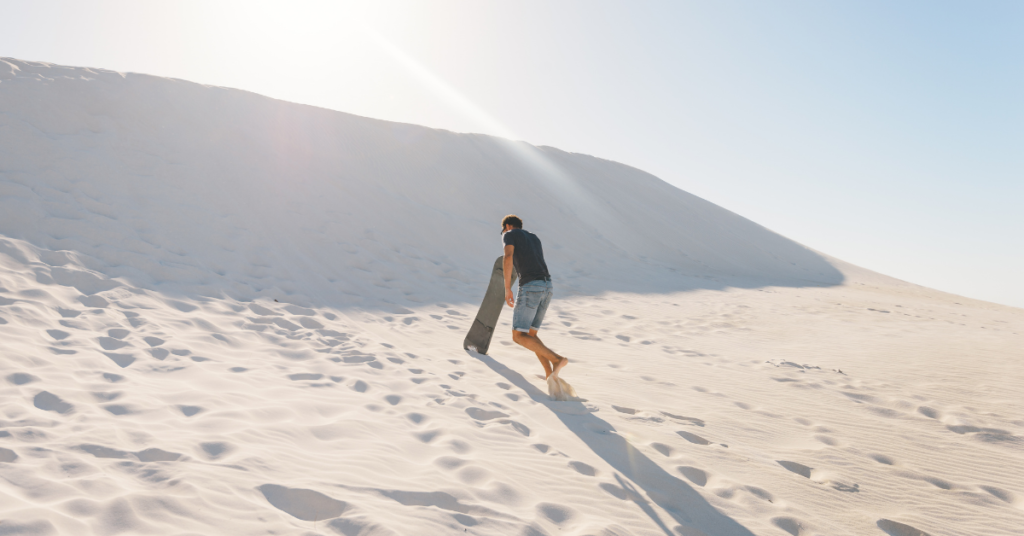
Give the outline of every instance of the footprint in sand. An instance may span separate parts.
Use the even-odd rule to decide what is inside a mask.
[[[109,302],[101,296],[91,295],[93,296],[80,296],[77,298],[81,303],[87,307],[93,308],[97,308],[101,309],[109,306]]]
[[[1018,444],[1022,442],[1022,438],[1013,434],[1006,430],[991,428],[985,428],[969,425],[946,425],[948,430],[961,435],[974,434],[970,437],[989,443]]]
[[[283,318],[274,318],[272,322],[279,327],[288,331],[297,331],[301,329],[299,326]]]
[[[150,448],[134,453],[139,460],[145,462],[155,462],[176,461],[181,458],[181,454],[170,452],[157,448]]]
[[[576,461],[571,461],[567,464],[575,471],[580,474],[593,477],[598,475],[597,469],[590,465],[582,462]]]
[[[131,453],[112,448],[88,444],[81,444],[74,448],[78,449],[92,455],[97,458],[114,459],[123,459],[131,457]]]
[[[879,529],[880,529],[890,536],[930,536],[929,534],[909,525],[885,519],[881,519],[876,522]]]
[[[460,468],[469,462],[465,460],[451,456],[441,456],[433,461],[434,464],[442,468],[442,469],[452,471]]]
[[[138,313],[127,311],[121,311],[126,317],[133,328],[138,328],[148,323],[143,319],[142,319]]]
[[[889,456],[878,454],[868,456],[877,462],[882,464],[891,466],[896,464],[895,460]]]
[[[108,330],[108,336],[115,339],[121,340],[125,338],[130,334],[129,330],[118,328]]]
[[[470,445],[463,441],[456,439],[452,439],[447,443],[447,447],[453,452],[460,454],[465,454],[469,453],[472,449]]]
[[[831,446],[838,446],[839,442],[835,439],[831,437],[823,435],[814,435],[814,439],[826,445]]]
[[[323,374],[315,373],[297,373],[288,375],[288,378],[293,381],[314,380],[319,380],[323,378]]]
[[[691,482],[702,487],[706,485],[708,481],[708,473],[701,469],[690,466],[678,466],[676,469]]]
[[[305,328],[310,329],[323,329],[324,325],[317,321],[311,318],[303,317],[298,320],[300,325]]]
[[[60,315],[64,318],[74,318],[79,316],[83,312],[71,309],[58,308],[57,310]]]
[[[135,362],[136,358],[130,354],[120,354],[107,352],[103,352],[106,356],[121,368],[126,368]]]
[[[561,527],[571,522],[577,516],[576,511],[566,506],[552,503],[542,503],[537,504],[535,507],[538,514],[557,526]]]
[[[338,517],[344,513],[349,507],[348,503],[334,499],[322,493],[308,489],[290,488],[273,484],[264,484],[257,488],[272,506],[300,520],[312,522],[328,520]]]
[[[683,421],[686,423],[701,427],[705,427],[705,421],[701,419],[677,415],[663,411],[661,411],[661,414],[677,421]]]
[[[470,407],[465,409],[465,412],[472,418],[479,421],[484,421],[499,418],[505,418],[509,415],[498,411],[490,411],[475,407]]]
[[[113,404],[111,405],[103,406],[103,409],[116,416],[120,416],[133,414],[137,412],[128,407],[124,405],[118,404]]]
[[[17,460],[19,456],[12,450],[0,447],[0,462],[5,463],[11,463]]]
[[[701,445],[710,445],[711,442],[695,434],[689,432],[683,431],[677,431],[676,434],[685,439],[691,443]]]
[[[205,457],[210,460],[218,460],[228,455],[236,449],[229,444],[224,442],[205,442],[199,444],[199,448],[203,452]]]
[[[430,430],[422,432],[413,434],[419,441],[429,444],[442,434],[442,430]]]
[[[35,381],[39,381],[39,378],[27,373],[13,373],[8,375],[5,379],[10,383],[16,385],[22,385],[30,383]]]
[[[780,517],[776,517],[771,519],[772,524],[794,536],[800,536],[808,533],[808,529],[805,524],[805,523],[793,517],[782,516]]]
[[[349,352],[340,359],[343,362],[348,364],[365,363],[370,363],[376,361],[375,355],[371,354],[364,354],[354,350]],[[339,358],[332,358],[333,361],[337,361]]]
[[[59,341],[65,339],[71,335],[69,333],[61,330],[53,329],[49,329],[51,330],[47,330],[47,334],[54,339]]]
[[[59,397],[47,391],[42,391],[34,397],[33,402],[35,407],[42,410],[55,412],[61,414],[67,414],[74,411],[74,406],[66,402]]]
[[[187,417],[191,417],[201,412],[204,408],[198,406],[184,405],[179,405],[178,408],[181,413]]]
[[[789,471],[804,477],[810,479],[813,469],[800,463],[790,461],[780,460],[776,462]]]
[[[476,466],[466,466],[456,472],[456,477],[465,484],[475,485],[485,481],[491,479],[491,473],[480,467]]]
[[[579,339],[584,340],[600,341],[602,339],[590,333],[580,331],[572,330],[568,332],[574,337]]]
[[[93,392],[92,395],[97,401],[102,402],[110,402],[122,396],[123,392]]]
[[[176,461],[181,458],[182,454],[170,452],[157,448],[151,448],[140,451],[134,453],[97,445],[87,444],[82,444],[74,448],[86,452],[98,458],[115,459],[129,459],[133,457],[143,462],[157,462]]]
[[[1006,490],[991,486],[982,485],[978,487],[1000,500],[1011,505],[1018,505],[1018,500],[1014,494]]]
[[[923,476],[925,477],[920,477],[920,479],[934,486],[944,490],[950,490],[954,488],[954,484],[939,478],[935,477]]]
[[[249,304],[249,309],[254,313],[258,315],[265,316],[281,316],[281,314],[273,311],[267,308],[255,303]]]
[[[664,456],[669,457],[673,454],[674,450],[669,446],[661,443],[655,442],[650,445],[652,448]]]
[[[128,343],[111,337],[99,337],[98,341],[101,347],[105,350],[110,351],[119,349],[129,345]]]
[[[774,504],[774,496],[768,491],[758,487],[748,485],[744,487],[748,492],[760,499],[767,501]]]

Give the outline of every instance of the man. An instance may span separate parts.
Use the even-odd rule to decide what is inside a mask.
[[[551,278],[544,260],[541,243],[537,236],[522,229],[523,223],[517,215],[508,215],[502,221],[504,252],[503,266],[506,304],[514,308],[513,319],[513,341],[535,353],[545,369],[545,379],[554,373],[556,378],[559,371],[567,365],[568,359],[553,352],[541,341],[537,334],[552,296],[552,288]],[[519,296],[514,300],[511,288],[511,277],[513,265],[519,275]]]

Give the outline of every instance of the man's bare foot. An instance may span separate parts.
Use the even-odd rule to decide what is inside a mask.
[[[568,361],[567,357],[560,357],[559,362],[555,366],[552,373],[556,378],[561,369],[567,365]]]

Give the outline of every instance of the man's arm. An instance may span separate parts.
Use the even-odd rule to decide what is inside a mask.
[[[514,245],[505,245],[504,250],[503,269],[505,292],[505,300],[509,307],[514,307],[514,297],[511,289],[513,266],[513,259]]]

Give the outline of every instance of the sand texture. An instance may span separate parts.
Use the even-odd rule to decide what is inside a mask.
[[[945,536],[1020,535],[1024,517],[1024,311],[942,293],[864,270],[810,249],[627,165],[524,143],[374,120],[184,81],[7,59],[0,60],[0,535],[672,535],[679,536],[810,535]],[[571,363],[561,373],[579,398],[554,402],[536,357],[511,342],[510,310],[502,313],[488,356],[461,349],[500,250],[499,219],[516,211],[543,241],[556,292],[540,336]]]

